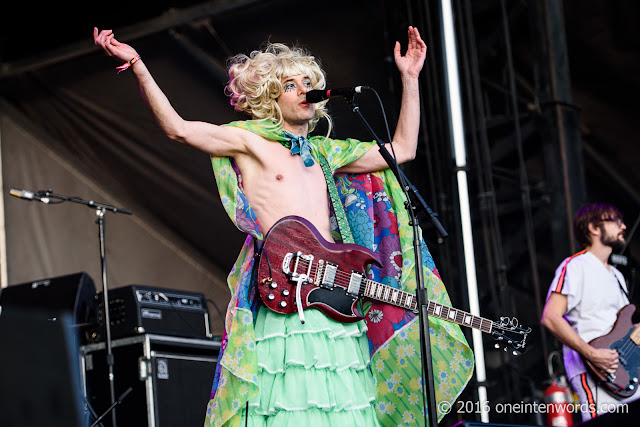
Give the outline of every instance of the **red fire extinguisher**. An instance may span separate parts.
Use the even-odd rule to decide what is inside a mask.
[[[546,411],[547,425],[552,426],[573,426],[573,415],[574,401],[573,394],[569,388],[565,377],[554,372],[553,367],[553,361],[554,357],[562,360],[559,352],[551,352],[548,358],[548,366],[549,375],[552,380],[550,385],[544,392],[544,401],[546,405]]]
[[[546,404],[546,411],[547,425],[552,426],[573,426],[573,413],[572,409],[573,405],[573,397],[563,378],[556,378],[544,392],[544,401]]]

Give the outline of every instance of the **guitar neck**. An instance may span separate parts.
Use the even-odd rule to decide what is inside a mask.
[[[444,320],[463,326],[474,328],[486,333],[492,333],[493,321],[444,305],[429,300],[427,304],[427,311],[429,316],[437,317]],[[371,280],[366,280],[364,296],[418,313],[418,303],[415,295]]]
[[[630,335],[630,339],[637,345],[640,345],[640,326],[637,326],[634,330]]]

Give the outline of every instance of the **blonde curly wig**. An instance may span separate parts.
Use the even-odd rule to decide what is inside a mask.
[[[230,102],[237,111],[242,111],[252,116],[253,119],[270,119],[282,126],[283,122],[282,113],[277,103],[278,97],[283,93],[282,78],[303,74],[309,76],[313,89],[324,89],[326,85],[325,74],[317,60],[305,50],[299,47],[292,48],[280,43],[268,43],[264,49],[251,52],[249,56],[242,54],[231,57],[228,62],[229,80],[224,92],[231,98]],[[332,125],[331,120],[328,114],[325,101],[317,105],[314,118],[309,122],[309,133],[313,130],[320,119],[324,118],[328,121],[329,135]]]

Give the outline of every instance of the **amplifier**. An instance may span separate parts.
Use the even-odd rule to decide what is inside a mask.
[[[202,427],[218,358],[220,342],[213,340],[204,340],[146,334],[112,340],[112,350],[114,361],[114,389],[116,397],[121,396],[128,388],[133,389],[115,409],[116,422],[117,426],[158,427]],[[106,354],[106,346],[103,342],[83,346],[80,348],[84,390],[87,401],[98,417],[110,407],[110,396],[109,373]],[[110,426],[112,422],[111,414],[101,420],[105,426]]]
[[[212,335],[210,329],[209,315],[204,295],[200,293],[138,285],[129,285],[124,287],[109,290],[109,310],[111,338],[115,339],[137,335],[145,333],[201,339],[210,339]],[[103,335],[105,319],[104,312],[104,299],[101,291],[97,296],[97,328],[93,341],[104,341]]]

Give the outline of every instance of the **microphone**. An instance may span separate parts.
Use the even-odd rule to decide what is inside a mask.
[[[365,89],[369,88],[365,86],[354,86],[356,87],[341,88],[325,90],[312,90],[306,93],[306,98],[307,102],[312,103],[317,103],[328,99],[334,97],[342,97],[349,98],[353,97],[357,93],[361,93]]]
[[[47,204],[50,203],[50,199],[47,197],[42,197],[40,192],[36,193],[30,192],[32,191],[24,190],[10,189],[10,195],[20,198],[28,200],[37,200]]]

